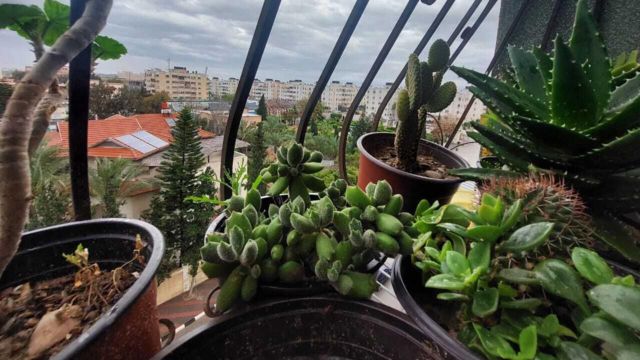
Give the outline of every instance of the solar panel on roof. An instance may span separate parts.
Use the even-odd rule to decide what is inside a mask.
[[[132,134],[135,138],[136,137],[153,146],[156,148],[161,148],[166,146],[170,144],[161,139],[153,135],[148,132],[143,130],[144,131],[138,131]]]
[[[157,148],[143,141],[138,138],[131,135],[123,135],[115,139],[134,149],[142,153],[145,153],[156,150]]]

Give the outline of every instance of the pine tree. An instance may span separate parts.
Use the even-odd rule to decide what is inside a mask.
[[[190,196],[210,195],[214,193],[212,174],[210,169],[199,175],[199,170],[205,163],[196,121],[189,109],[184,109],[180,113],[172,130],[173,142],[163,155],[163,160],[159,168],[160,191],[153,199],[150,208],[143,217],[159,228],[164,233],[167,250],[159,273],[160,279],[178,266],[189,265],[191,274],[196,275],[199,256],[199,249],[208,223],[213,215],[213,206],[209,204],[196,204],[185,199]]]
[[[264,95],[262,95],[259,101],[259,103],[258,107],[256,111],[256,114],[260,115],[262,117],[262,121],[266,119],[268,115],[268,111]]]
[[[248,155],[248,171],[247,169],[248,180],[246,185],[249,189],[259,175],[260,171],[265,166],[266,152],[267,147],[265,143],[263,127],[263,123],[261,120],[257,125],[254,132],[251,133],[250,140],[251,146]],[[260,184],[260,190],[264,190],[264,184]]]
[[[357,146],[357,140],[363,135],[369,132],[371,125],[368,118],[366,116],[362,115],[360,119],[352,123],[349,136],[349,140],[348,147],[349,151],[354,151]]]

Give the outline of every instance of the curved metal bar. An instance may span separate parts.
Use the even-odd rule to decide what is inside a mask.
[[[419,43],[413,52],[416,54],[420,54],[427,44],[449,11],[455,0],[447,0],[437,15]],[[399,86],[406,73],[407,67],[405,63],[405,65],[391,86],[378,108],[373,120],[371,129],[374,131],[378,128],[379,122],[383,112],[391,98]]]
[[[304,143],[307,128],[314,110],[322,94],[354,31],[368,3],[368,0],[357,0],[353,7],[351,12],[348,18],[324,68],[308,100],[300,120],[297,131],[296,138],[297,142]]]
[[[453,64],[453,63],[480,26],[484,21],[487,16],[494,6],[498,0],[490,0],[472,26],[467,28],[463,31],[461,36],[462,40],[461,44],[457,47],[455,51],[451,56],[449,60],[449,65]]]
[[[343,121],[339,139],[339,154],[338,161],[340,176],[347,179],[346,164],[346,144],[351,123],[357,109],[387,56],[408,20],[416,7],[418,0],[409,0],[399,18],[380,51],[366,77],[353,100]]]
[[[230,111],[226,126],[223,143],[220,173],[223,177],[225,173],[232,174],[233,170],[233,161],[235,149],[235,144],[244,108],[256,75],[262,56],[270,35],[280,4],[281,0],[265,0],[261,11],[246,59]],[[221,186],[221,198],[226,199],[231,196],[231,189],[226,186]]]
[[[87,220],[91,219],[91,210],[89,188],[88,163],[88,134],[89,102],[91,67],[91,45],[70,61],[69,70],[69,143],[70,175],[73,205],[76,221]],[[72,0],[70,4],[70,26],[81,17],[86,5],[86,0]]]
[[[487,67],[485,74],[489,74],[497,62],[502,53],[506,48],[508,42],[513,34],[523,15],[526,11],[527,6],[529,2],[524,0],[517,13],[503,38],[500,42],[492,59]],[[467,116],[475,100],[475,96],[472,96],[464,110],[453,131],[449,137],[445,145],[446,149],[450,146],[455,136],[459,130]]]
[[[560,10],[562,4],[562,0],[555,0],[550,17],[547,23],[543,37],[541,42],[541,46],[543,50],[547,50],[550,43],[550,39]]]
[[[468,22],[469,18],[473,15],[480,4],[482,0],[475,0],[469,8],[465,14],[461,19],[447,41],[447,42],[450,47]]]

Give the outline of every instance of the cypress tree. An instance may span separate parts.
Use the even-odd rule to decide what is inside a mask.
[[[173,141],[163,155],[163,160],[158,170],[160,174],[158,178],[160,185],[160,191],[153,199],[150,208],[143,217],[159,228],[164,233],[167,250],[165,254],[159,275],[161,279],[177,267],[189,264],[191,274],[195,276],[199,257],[199,250],[207,225],[213,215],[213,206],[209,204],[194,203],[185,199],[190,196],[210,195],[214,193],[213,176],[210,169],[199,175],[199,169],[206,164],[203,153],[196,120],[189,109],[184,109],[180,113],[172,130]]]
[[[247,168],[248,181],[246,185],[247,189],[249,189],[258,176],[265,163],[266,155],[266,147],[264,139],[263,123],[261,120],[257,125],[255,130],[250,137],[251,146],[248,155],[248,170]],[[264,191],[264,184],[260,184],[260,190]]]
[[[264,95],[262,95],[259,101],[259,103],[258,107],[256,111],[256,114],[260,115],[262,117],[262,121],[266,119],[268,115],[268,111]]]

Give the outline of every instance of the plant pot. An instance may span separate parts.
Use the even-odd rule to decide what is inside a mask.
[[[395,193],[403,195],[404,199],[404,211],[413,212],[420,200],[426,199],[432,203],[437,200],[440,204],[448,204],[463,180],[459,179],[436,179],[410,173],[395,168],[374,157],[369,150],[381,146],[393,146],[395,135],[391,133],[383,133],[367,133],[358,139],[357,144],[360,153],[359,162],[358,185],[363,191],[368,183],[386,179],[391,185]],[[437,160],[451,169],[468,167],[467,162],[454,152],[432,142],[421,139],[418,150],[422,153],[428,153]]]
[[[214,319],[210,319],[204,324],[178,340],[158,354],[154,359],[335,359],[441,359],[439,345],[430,342],[404,314],[385,306],[370,302],[349,300],[335,296],[319,296],[310,298],[282,299],[250,304]]]
[[[446,329],[439,324],[445,321],[444,316],[451,314],[455,311],[453,302],[449,312],[446,302],[436,299],[437,291],[433,289],[424,288],[420,271],[411,264],[411,258],[407,256],[401,256],[396,259],[392,272],[391,281],[396,297],[407,314],[417,325],[429,340],[440,345],[447,358],[465,360],[483,360],[483,357],[473,352],[466,346],[450,335]],[[618,274],[632,274],[638,281],[640,277],[639,273],[625,266],[612,261],[607,261]],[[439,319],[436,315],[427,313],[420,304],[436,304],[442,311],[443,318]]]
[[[270,296],[302,297],[334,292],[335,290],[328,283],[321,281],[305,281],[295,284],[259,284],[260,294]],[[224,212],[214,219],[207,229],[204,240],[206,244],[208,235],[217,232],[224,232],[227,217]],[[270,204],[275,204],[279,206],[286,202],[288,195],[280,195],[276,196],[262,196],[261,209],[266,212]],[[367,267],[367,272],[371,273],[376,272],[384,263],[387,257],[380,253],[377,258],[371,261]],[[318,194],[311,194],[311,200],[319,200]],[[314,269],[306,269],[311,273]]]
[[[0,289],[16,286],[23,283],[50,279],[75,273],[77,269],[63,258],[62,253],[73,253],[79,243],[90,250],[90,262],[99,264],[101,269],[109,270],[117,267],[131,260],[135,244],[136,234],[139,234],[146,245],[142,252],[146,262],[144,268],[138,264],[140,276],[121,298],[87,330],[57,353],[52,359],[148,359],[161,349],[158,317],[156,313],[156,286],[155,275],[164,252],[164,239],[160,231],[151,225],[137,220],[119,219],[102,219],[64,224],[24,233],[17,253],[0,279]]]

